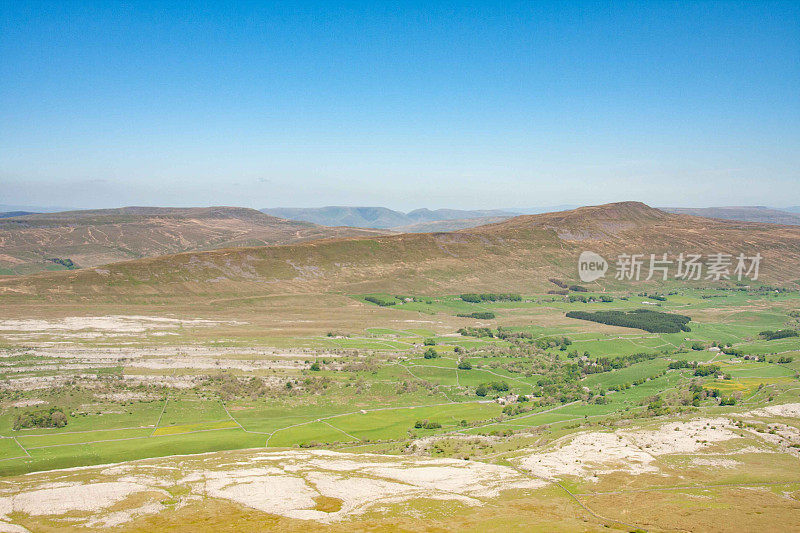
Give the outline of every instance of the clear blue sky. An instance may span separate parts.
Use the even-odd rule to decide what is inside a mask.
[[[0,204],[111,207],[125,205],[238,205],[251,206],[383,205],[394,208],[439,207],[484,208],[596,203],[632,199],[656,205],[800,205],[800,2],[645,2],[405,3],[402,7],[352,3],[180,2],[36,2],[0,0]]]

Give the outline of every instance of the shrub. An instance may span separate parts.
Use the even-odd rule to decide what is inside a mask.
[[[433,348],[428,348],[424,353],[423,357],[426,359],[433,359],[438,357],[438,355],[437,351]]]
[[[484,320],[494,319],[496,317],[495,313],[491,312],[475,312],[467,314],[457,314],[458,317],[469,318],[479,319]]]
[[[435,346],[436,344],[435,340],[430,338],[428,338],[424,340],[423,344],[426,346]]]
[[[471,370],[472,366],[470,362],[468,361],[460,361],[458,364],[458,369],[463,370]]]
[[[320,371],[321,369],[321,367],[319,363],[317,362],[315,362],[311,364],[310,369],[312,371]]]

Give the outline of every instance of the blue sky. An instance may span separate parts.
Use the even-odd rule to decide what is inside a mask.
[[[656,205],[800,205],[800,2],[647,2],[405,3],[400,6],[346,3],[190,2],[24,2],[0,0],[0,204],[112,207],[126,205],[241,205],[253,207],[340,205],[383,205],[404,210],[419,207],[487,208],[599,203],[633,199]]]

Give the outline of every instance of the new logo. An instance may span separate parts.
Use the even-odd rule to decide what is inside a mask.
[[[608,264],[604,258],[595,252],[588,251],[584,251],[579,255],[578,266],[578,272],[581,281],[586,283],[594,281],[604,276],[608,268]]]

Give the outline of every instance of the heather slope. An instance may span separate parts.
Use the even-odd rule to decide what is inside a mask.
[[[0,219],[0,274],[23,274],[46,270],[62,269],[66,266],[91,267],[113,262],[197,250],[206,250],[231,247],[285,244],[307,240],[340,236],[369,235],[377,232],[350,228],[330,228],[272,217],[252,209],[226,207],[184,208],[127,207],[118,209],[75,211],[18,216]]]
[[[718,253],[762,255],[761,281],[788,285],[800,278],[800,231],[799,227],[723,221],[668,213],[632,201],[541,215],[520,216],[503,222],[450,233],[405,234],[364,238],[332,239],[280,246],[250,247],[203,252],[194,252],[119,263],[89,270],[38,275],[0,281],[0,297],[6,300],[34,295],[41,297],[128,297],[213,298],[225,296],[335,292],[354,293],[415,291],[433,293],[480,290],[505,290],[528,291],[546,288],[550,277],[577,280],[576,261],[582,250],[598,251],[612,263],[618,253]],[[599,287],[610,287],[620,283],[607,278],[598,282]]]

